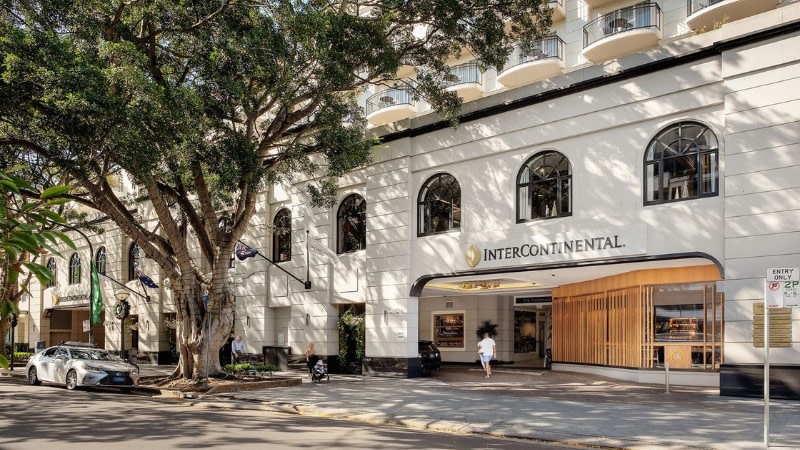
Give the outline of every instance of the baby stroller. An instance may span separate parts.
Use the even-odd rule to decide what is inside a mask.
[[[312,382],[316,382],[319,383],[324,377],[328,382],[330,379],[329,374],[326,372],[323,361],[320,359],[314,364],[312,371]]]

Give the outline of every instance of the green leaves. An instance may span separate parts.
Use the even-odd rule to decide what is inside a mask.
[[[40,196],[41,199],[46,200],[51,199],[55,197],[59,197],[69,192],[72,188],[69,186],[55,186],[48,188],[41,193]]]
[[[46,285],[55,276],[43,265],[35,262],[36,256],[45,251],[58,255],[57,247],[63,243],[74,249],[74,244],[64,233],[50,229],[56,224],[65,222],[60,215],[49,209],[54,201],[71,190],[70,186],[56,186],[46,189],[38,196],[39,200],[27,201],[28,197],[35,197],[31,183],[9,172],[0,171],[0,284],[0,320],[4,320],[11,312],[18,312],[16,304],[11,297],[11,292],[25,291],[27,286],[19,286],[22,274],[29,273],[36,277],[42,285]],[[15,172],[23,171],[24,167],[16,166],[10,169]]]

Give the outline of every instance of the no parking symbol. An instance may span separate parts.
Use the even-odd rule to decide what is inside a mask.
[[[766,274],[766,282],[765,299],[767,307],[771,308],[776,307],[795,307],[800,305],[800,268],[769,268]]]

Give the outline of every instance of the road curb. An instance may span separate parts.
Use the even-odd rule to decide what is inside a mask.
[[[545,443],[553,443],[610,450],[614,449],[635,448],[639,449],[658,448],[662,450],[671,448],[652,443],[636,441],[628,441],[600,436],[581,436],[558,432],[543,432],[529,429],[517,430],[508,428],[494,424],[488,427],[484,424],[479,425],[474,423],[453,421],[444,418],[414,417],[387,415],[377,411],[364,411],[357,414],[345,409],[339,409],[319,408],[311,404],[294,405],[297,414],[307,416],[330,418],[377,425],[396,426],[411,429],[459,434],[477,435],[528,440]],[[675,446],[674,448],[691,448],[684,446]]]

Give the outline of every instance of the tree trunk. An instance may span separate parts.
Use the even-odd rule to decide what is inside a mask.
[[[0,355],[6,356],[10,360],[11,355],[6,353],[6,346],[4,340],[10,328],[10,326],[7,319],[5,320],[0,320],[0,335],[3,339],[3,345],[0,345]],[[14,349],[11,349],[12,354],[13,353]],[[10,346],[10,341],[8,343]]]
[[[226,342],[233,328],[234,308],[234,295],[225,287],[220,297],[214,301],[210,292],[205,303],[202,299],[202,286],[197,282],[195,286],[175,292],[178,308],[178,325],[177,329],[180,358],[177,370],[172,375],[186,378],[199,379],[223,374],[219,356],[219,350]],[[206,305],[211,305],[207,310]]]

